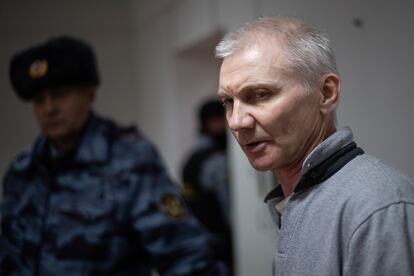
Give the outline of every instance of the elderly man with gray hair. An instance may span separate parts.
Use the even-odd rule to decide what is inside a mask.
[[[227,34],[216,48],[216,56],[223,59],[220,74],[218,94],[225,107],[228,126],[253,167],[260,171],[272,171],[280,185],[267,196],[265,200],[271,212],[277,233],[277,243],[274,258],[274,275],[414,275],[414,185],[405,176],[364,152],[353,140],[352,130],[348,127],[337,129],[335,112],[340,95],[340,79],[337,71],[334,53],[326,36],[317,29],[298,19],[281,17],[266,17],[247,24],[235,32]]]

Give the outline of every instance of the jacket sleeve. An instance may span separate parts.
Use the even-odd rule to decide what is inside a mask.
[[[409,203],[400,202],[385,207],[375,212],[362,223],[359,226],[354,232],[348,244],[347,252],[347,256],[345,260],[343,275],[349,276],[392,275],[414,275],[414,205]]]
[[[13,273],[17,273],[19,267],[21,267],[19,259],[20,254],[19,250],[15,245],[10,239],[13,234],[14,234],[11,228],[10,216],[12,215],[11,212],[14,211],[13,204],[17,199],[19,195],[14,187],[17,186],[16,180],[14,179],[12,171],[9,169],[4,177],[3,184],[2,201],[0,205],[0,271],[0,275],[9,275]]]
[[[136,189],[132,195],[130,213],[133,229],[137,234],[142,245],[151,257],[153,267],[157,268],[161,275],[228,275],[226,266],[215,260],[210,245],[210,236],[187,209],[179,193],[178,187],[168,177],[155,150],[151,147],[150,151],[146,153],[146,163],[135,170]]]

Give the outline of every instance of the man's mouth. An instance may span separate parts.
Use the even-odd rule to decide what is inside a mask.
[[[58,120],[50,120],[44,123],[44,128],[47,128],[45,129],[60,127],[62,125],[62,121]]]
[[[61,124],[57,121],[52,121],[48,122],[44,125],[47,127],[55,127],[60,125]]]
[[[256,153],[264,149],[268,143],[267,141],[254,141],[256,142],[252,142],[244,144],[244,148],[248,151],[252,153]]]

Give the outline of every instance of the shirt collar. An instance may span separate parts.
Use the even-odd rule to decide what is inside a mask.
[[[79,163],[100,163],[104,162],[109,159],[109,144],[111,141],[111,126],[113,123],[107,121],[95,115],[93,115],[89,122],[81,139],[77,150],[75,156],[75,161]]]
[[[363,150],[357,147],[353,140],[353,135],[351,130],[348,126],[335,132],[315,148],[306,158],[302,167],[302,176],[295,188],[294,192],[309,188],[326,180],[338,171],[350,161],[358,155],[362,154]],[[283,192],[280,185],[266,195],[265,202],[271,199],[274,199],[279,197],[283,197]]]
[[[353,141],[353,133],[349,127],[345,127],[338,130],[314,148],[311,152],[305,159],[302,166],[302,175],[304,175],[312,169],[314,168],[324,161],[329,157],[340,149]]]

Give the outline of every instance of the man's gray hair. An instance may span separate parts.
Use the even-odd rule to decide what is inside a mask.
[[[289,74],[299,77],[306,89],[310,91],[315,88],[321,76],[330,73],[338,74],[334,53],[331,47],[328,37],[318,29],[297,18],[281,17],[262,17],[252,22],[248,23],[238,30],[227,34],[216,47],[216,57],[221,58],[226,58],[246,48],[259,39],[270,37],[275,37],[283,43],[285,53],[284,58],[284,68]]]

